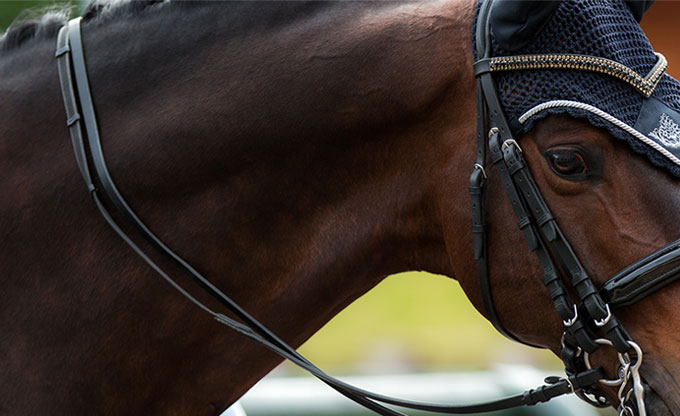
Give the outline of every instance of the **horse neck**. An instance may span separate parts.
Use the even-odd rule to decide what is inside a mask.
[[[139,217],[170,246],[252,314],[297,346],[340,310],[390,273],[418,269],[453,276],[452,261],[443,236],[444,219],[454,236],[468,235],[467,172],[474,158],[474,85],[471,74],[470,31],[473,10],[470,3],[401,4],[376,2],[334,4],[291,25],[268,30],[252,28],[246,37],[229,33],[225,8],[242,5],[235,1],[187,9],[174,24],[152,14],[107,25],[83,24],[83,34],[89,74],[107,163],[114,180]],[[101,270],[126,270],[116,281],[98,280],[99,291],[122,303],[110,312],[93,304],[89,313],[121,331],[134,327],[154,335],[159,330],[186,334],[130,365],[117,367],[115,378],[133,384],[140,371],[146,381],[154,373],[153,389],[137,392],[146,396],[124,402],[128,410],[162,396],[154,405],[190,409],[196,402],[234,400],[278,361],[232,333],[217,333],[209,320],[173,294],[159,293],[153,278],[83,202],[79,224],[92,224],[70,232],[91,233],[85,238],[72,236],[73,244],[90,244],[75,276],[89,276]],[[193,351],[190,370],[171,375],[153,370],[189,348]],[[83,348],[123,351],[122,356],[145,354],[135,342],[98,344],[101,338],[82,341]],[[95,379],[106,366],[90,356],[86,362]],[[141,322],[133,312],[147,310],[163,324]],[[168,385],[179,391],[175,400],[158,393]],[[74,162],[64,176],[80,181]],[[77,343],[63,344],[63,356],[71,354]],[[84,188],[75,198],[79,204],[86,199]],[[101,400],[111,412],[119,404]],[[106,379],[107,389],[119,389],[114,381]],[[75,251],[64,244],[49,249]],[[58,220],[62,224],[74,223],[71,217]],[[55,253],[54,258],[69,258],[63,253]],[[67,275],[55,279],[68,283]],[[186,312],[177,320],[177,309]]]
[[[113,43],[92,33],[91,75],[103,134],[115,139],[106,149],[115,179],[149,224],[193,263],[210,272],[219,285],[239,301],[299,343],[343,307],[392,272],[418,269],[453,275],[442,234],[437,196],[442,176],[452,165],[471,164],[470,124],[472,104],[469,43],[471,12],[469,4],[398,5],[369,3],[336,4],[293,25],[234,38],[218,20],[210,40],[192,27],[151,36],[138,33],[128,46],[135,66],[113,64],[119,51],[96,46]],[[213,11],[211,5],[182,20],[206,26],[205,19],[228,19],[228,13]],[[142,178],[135,169],[116,169],[115,165],[146,167]],[[133,103],[120,101],[121,89],[136,97]],[[313,321],[301,331],[300,317]],[[320,311],[316,317],[306,316],[307,309]],[[187,244],[186,235],[194,235],[193,244]],[[161,48],[154,39],[163,39]]]
[[[250,299],[256,290],[261,302],[269,302],[296,285],[316,286],[325,299],[337,294],[337,281],[357,290],[342,290],[351,299],[388,274],[404,270],[422,269],[451,275],[435,196],[443,171],[461,158],[467,166],[472,159],[461,155],[461,125],[453,112],[471,108],[469,89],[469,35],[470,5],[354,4],[334,4],[312,12],[289,26],[237,36],[225,21],[232,19],[222,4],[193,9],[182,21],[213,28],[210,39],[190,24],[152,26],[156,34],[130,33],[126,25],[85,35],[94,94],[112,172],[131,202],[171,244],[178,244],[196,264],[208,265],[237,298]],[[124,45],[131,63],[117,61],[120,51],[103,45]],[[185,249],[184,235],[198,235],[198,243]],[[116,169],[116,166],[145,166],[145,175],[141,178],[135,169]]]

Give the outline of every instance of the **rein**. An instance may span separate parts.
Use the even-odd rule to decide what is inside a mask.
[[[80,29],[80,18],[75,18],[59,30],[56,54],[60,82],[69,130],[77,164],[89,192],[102,216],[123,241],[155,271],[187,299],[213,317],[216,321],[261,344],[310,373],[346,397],[381,415],[399,416],[403,414],[384,405],[449,414],[469,414],[487,412],[540,403],[565,394],[598,394],[593,386],[604,377],[603,368],[590,366],[587,356],[602,344],[611,343],[617,348],[622,365],[626,368],[621,392],[631,378],[641,416],[645,416],[638,370],[642,360],[642,353],[611,313],[609,306],[627,305],[670,283],[670,278],[680,267],[680,241],[632,265],[606,283],[599,292],[585,272],[546,206],[527,168],[519,147],[511,135],[496,95],[491,74],[475,65],[475,72],[479,79],[478,92],[478,153],[470,187],[473,203],[473,225],[475,257],[478,261],[480,281],[487,316],[498,330],[506,336],[521,342],[504,329],[494,310],[488,276],[484,202],[486,173],[486,141],[488,136],[491,159],[498,170],[518,216],[520,226],[531,249],[536,252],[546,273],[546,284],[566,327],[562,355],[567,371],[567,378],[549,377],[545,385],[507,398],[471,405],[446,405],[403,400],[378,394],[352,386],[328,375],[310,362],[249,314],[161,241],[138,217],[119,191],[108,172],[99,134],[87,73]],[[115,209],[150,245],[190,277],[194,283],[239,319],[234,319],[203,304],[162,269],[140,248],[120,226],[100,197],[100,191]],[[562,270],[568,271],[570,279],[582,302],[578,307],[570,299],[557,268],[552,261],[550,253],[555,255]],[[482,7],[478,27],[488,36],[488,12],[492,1],[486,1]],[[598,320],[594,323],[602,328],[611,341],[594,336],[586,317]],[[490,116],[491,128],[486,136],[485,108]],[[638,352],[633,363],[627,353],[632,348]],[[484,45],[478,32],[478,50],[485,50]],[[594,404],[604,405],[604,398]]]

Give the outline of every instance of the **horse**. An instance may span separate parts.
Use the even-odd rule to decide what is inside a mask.
[[[477,115],[472,32],[476,4],[470,0],[441,0],[424,2],[166,2],[94,3],[82,16],[82,35],[91,89],[109,170],[137,214],[163,241],[288,344],[299,346],[336,314],[390,274],[420,269],[457,280],[474,306],[489,318],[477,276],[468,185],[476,153]],[[65,17],[50,14],[41,21],[15,24],[2,38],[0,61],[0,176],[1,202],[0,290],[0,414],[107,414],[218,415],[279,362],[280,358],[249,339],[222,327],[165,283],[103,221],[85,188],[70,142],[55,59],[56,37]],[[588,273],[598,285],[633,262],[670,244],[680,235],[678,180],[602,128],[572,117],[551,114],[518,140],[535,182]],[[560,353],[564,325],[544,287],[542,267],[526,246],[499,177],[488,167],[488,257],[495,315],[512,338]],[[617,317],[644,351],[645,361],[640,371],[648,387],[646,402],[652,415],[680,415],[680,386],[675,374],[680,353],[677,285],[670,285],[632,306],[617,309]],[[613,379],[619,370],[617,354],[603,348],[591,357]],[[586,167],[594,176],[576,182],[554,170]],[[584,156],[556,160],[547,156],[555,149]],[[616,388],[601,387],[611,403],[618,404]],[[173,263],[152,252],[153,260],[172,271]],[[197,297],[217,310],[220,306],[206,295]]]

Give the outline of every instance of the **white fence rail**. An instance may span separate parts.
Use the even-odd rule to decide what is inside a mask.
[[[495,371],[483,372],[417,374],[341,377],[344,381],[375,392],[400,398],[454,404],[474,403],[512,395],[543,384],[543,378],[550,375],[529,367],[511,366],[500,366]],[[318,380],[308,377],[298,377],[294,378],[267,376],[256,385],[239,401],[248,416],[360,416],[373,414],[345,398]],[[577,416],[597,416],[598,412],[572,395],[554,400],[548,403],[511,411],[484,414],[498,416],[505,415],[520,416],[524,415]],[[231,414],[227,413],[222,416],[242,416],[235,407]],[[423,415],[428,413],[407,410],[408,415]]]

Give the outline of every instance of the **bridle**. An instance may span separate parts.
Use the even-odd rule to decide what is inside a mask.
[[[504,328],[495,310],[489,279],[485,215],[487,143],[490,158],[503,184],[529,249],[535,253],[544,272],[544,283],[564,326],[561,355],[567,375],[575,375],[591,367],[588,356],[603,345],[610,345],[617,351],[622,369],[621,379],[616,380],[601,380],[603,385],[619,387],[619,413],[645,415],[644,390],[638,371],[642,363],[642,351],[612,313],[614,308],[632,304],[664,287],[680,277],[680,240],[672,243],[631,265],[610,279],[599,290],[583,267],[556,222],[530,172],[514,133],[502,109],[492,74],[492,62],[500,63],[500,70],[505,70],[512,63],[522,60],[525,67],[534,62],[540,62],[543,56],[491,57],[490,14],[493,0],[484,0],[479,12],[476,30],[476,46],[479,58],[473,67],[478,80],[477,95],[477,157],[471,177],[469,190],[472,199],[474,250],[484,308],[488,318],[499,332],[511,339],[522,342]],[[603,394],[592,385],[576,393],[594,406],[609,406]],[[590,57],[554,54],[550,58],[556,64],[563,57],[573,62],[588,61]],[[665,60],[661,55],[652,75],[658,80],[663,73]],[[575,301],[571,299],[565,280],[569,283],[579,298]]]
[[[591,324],[594,318],[617,350],[622,363],[626,368],[621,389],[632,383],[633,388],[622,393],[621,397],[630,395],[629,391],[639,395],[642,387],[637,370],[642,361],[642,354],[610,312],[605,300],[612,306],[629,304],[666,285],[675,277],[680,249],[680,243],[675,243],[634,264],[610,280],[599,292],[581,266],[542,199],[522,157],[520,148],[512,138],[499,105],[490,72],[483,70],[488,53],[474,66],[479,79],[478,94],[478,158],[472,175],[470,190],[473,202],[475,257],[479,261],[480,281],[487,315],[500,332],[514,339],[502,326],[494,310],[487,269],[484,197],[485,191],[486,132],[485,109],[490,116],[489,147],[492,161],[497,168],[510,196],[521,209],[516,213],[530,248],[536,252],[546,273],[546,284],[566,326],[562,355],[567,371],[567,378],[550,377],[545,385],[508,398],[472,405],[452,406],[403,400],[381,395],[355,387],[329,376],[311,363],[250,315],[162,242],[136,215],[113,182],[106,165],[90,90],[81,37],[80,18],[75,18],[59,30],[56,53],[60,82],[70,134],[77,164],[89,192],[101,214],[112,229],[151,267],[187,299],[213,317],[216,321],[261,344],[307,371],[353,401],[381,415],[399,416],[403,414],[384,405],[449,414],[472,414],[540,403],[565,394],[596,394],[596,404],[605,404],[593,387],[604,375],[601,367],[590,368],[588,355],[608,340],[597,338]],[[125,218],[150,245],[191,278],[193,282],[239,319],[234,319],[203,304],[156,264],[126,233],[111,213],[107,205],[112,205],[119,216]],[[581,300],[578,307],[574,306],[548,253],[549,246],[562,268],[570,271],[569,277]],[[480,17],[482,33],[488,34],[488,12],[492,1],[486,1]],[[637,355],[631,360],[628,351],[636,348]],[[635,406],[626,398],[625,409]],[[101,190],[108,201],[105,205],[100,197]],[[485,50],[483,41],[478,46],[478,50]]]

